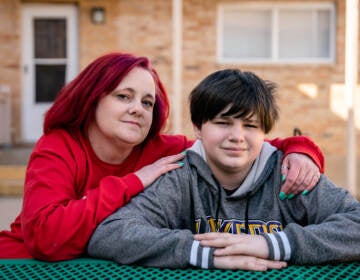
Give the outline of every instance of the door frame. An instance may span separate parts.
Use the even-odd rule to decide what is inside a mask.
[[[34,31],[32,27],[34,18],[66,18],[66,24],[67,44],[66,48],[67,56],[64,60],[66,64],[65,84],[73,79],[78,72],[78,18],[76,5],[70,4],[23,4],[22,7],[22,103],[22,108],[21,115],[22,141],[25,143],[35,143],[42,134],[43,121],[45,113],[52,104],[52,102],[41,103],[35,104],[35,60],[33,56],[34,50]]]

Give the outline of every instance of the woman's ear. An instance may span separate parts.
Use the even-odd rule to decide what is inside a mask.
[[[200,129],[195,125],[193,125],[194,132],[195,136],[197,139],[201,139],[201,129]]]

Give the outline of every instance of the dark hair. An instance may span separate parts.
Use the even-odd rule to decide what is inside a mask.
[[[243,72],[237,69],[223,69],[215,72],[209,75],[204,79],[194,88],[190,94],[190,106],[191,120],[196,127],[201,128],[202,124],[213,119],[230,104],[229,109],[222,116],[234,116],[238,118],[247,118],[255,114],[257,115],[262,129],[266,134],[270,131],[278,118],[278,108],[275,98],[275,93],[276,85],[272,82],[263,80],[251,72]]]
[[[169,103],[166,91],[157,74],[146,57],[137,57],[131,54],[121,53],[109,53],[96,59],[85,68],[77,77],[62,88],[50,109],[46,112],[43,129],[45,134],[57,128],[62,128],[69,131],[79,129],[86,133],[86,130],[95,117],[95,110],[100,99],[113,91],[127,74],[135,67],[141,67],[149,71],[154,78],[156,90],[156,101],[154,107],[152,124],[147,139],[159,133],[164,126],[169,114]]]

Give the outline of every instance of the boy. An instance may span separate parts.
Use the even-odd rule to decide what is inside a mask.
[[[190,265],[205,268],[221,268],[262,270],[285,267],[287,261],[294,264],[315,264],[333,261],[360,260],[360,203],[346,191],[337,187],[322,175],[317,187],[307,196],[298,196],[290,200],[281,200],[278,196],[281,184],[281,163],[282,153],[264,141],[266,135],[272,128],[278,118],[278,109],[274,98],[275,84],[260,79],[255,74],[228,68],[209,75],[191,92],[190,99],[191,118],[198,141],[187,151],[183,168],[175,170],[162,176],[149,188],[104,221],[94,233],[88,246],[88,253],[94,257],[112,259],[123,264],[131,263],[148,266],[165,267],[185,267]]]

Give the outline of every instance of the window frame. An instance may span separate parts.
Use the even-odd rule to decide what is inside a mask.
[[[217,53],[216,55],[218,63],[235,63],[258,64],[335,64],[336,44],[336,12],[335,3],[325,2],[327,3],[321,2],[303,3],[299,2],[293,3],[266,2],[257,3],[246,2],[242,3],[222,3],[218,5],[217,26]],[[330,30],[329,39],[330,44],[329,49],[329,57],[323,58],[309,57],[287,58],[279,58],[279,40],[278,36],[279,32],[278,21],[279,10],[283,9],[300,10],[308,10],[312,11],[321,8],[329,11]],[[271,56],[269,59],[257,58],[223,57],[223,42],[224,44],[223,35],[225,11],[246,10],[262,11],[265,10],[270,12],[272,20],[271,30]]]

